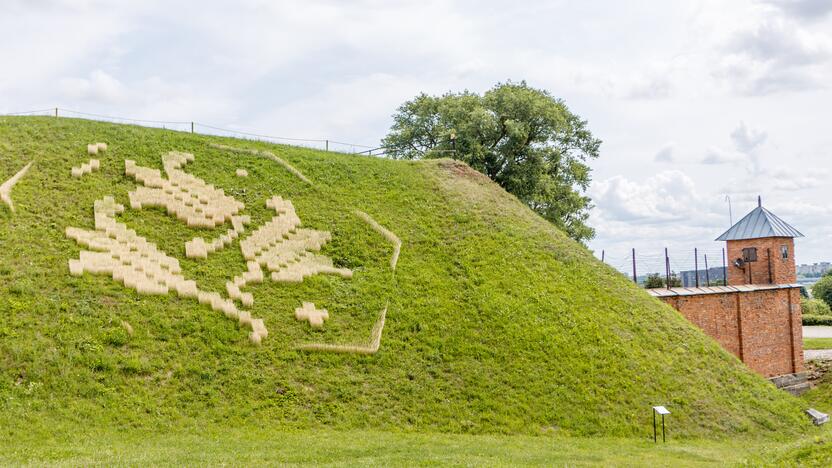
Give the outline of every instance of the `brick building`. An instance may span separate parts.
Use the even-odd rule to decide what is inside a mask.
[[[796,277],[794,253],[794,238],[803,236],[800,232],[766,209],[758,201],[758,206],[715,240],[726,242],[729,262],[726,286],[691,288],[649,289],[652,295],[674,307],[752,369],[770,379],[780,387],[797,394],[808,388],[803,360],[800,295]]]
[[[728,270],[728,284],[787,284],[796,282],[796,270],[794,254],[794,237],[804,237],[801,233],[762,206],[760,199],[757,207],[717,239],[717,241],[726,241],[728,259],[734,264]]]

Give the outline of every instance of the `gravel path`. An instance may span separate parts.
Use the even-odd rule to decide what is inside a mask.
[[[832,326],[803,326],[803,338],[832,338]]]
[[[802,329],[804,338],[832,338],[832,326],[803,326]],[[819,350],[804,350],[804,361],[815,360],[832,360],[832,349],[821,349]]]
[[[832,349],[824,349],[822,350],[804,350],[804,361],[817,360],[832,360]]]

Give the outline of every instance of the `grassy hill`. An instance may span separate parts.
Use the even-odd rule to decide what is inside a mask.
[[[318,428],[477,433],[644,436],[651,432],[650,406],[664,403],[671,411],[670,436],[719,438],[740,434],[797,434],[807,426],[802,403],[759,378],[669,307],[653,299],[481,175],[454,161],[401,162],[253,142],[70,119],[0,117],[0,184],[31,160],[35,163],[12,191],[16,213],[0,205],[0,425],[9,434],[82,426],[151,429],[202,426],[314,429]],[[81,247],[64,234],[67,227],[93,229],[93,202],[109,194],[128,209],[116,218],[179,260],[183,273],[208,290],[222,292],[226,281],[246,269],[238,240],[204,260],[185,259],[183,243],[197,234],[213,238],[225,229],[189,228],[158,208],[131,210],[127,195],[137,182],[124,174],[126,158],[146,167],[161,168],[161,155],[180,150],[196,156],[184,169],[244,202],[253,221],[244,237],[275,215],[264,203],[275,194],[292,201],[304,226],[333,233],[321,253],[354,273],[352,279],[318,274],[299,284],[267,282],[248,288],[256,296],[251,315],[264,318],[270,334],[259,347],[249,343],[246,329],[195,300],[176,296],[141,296],[104,275],[70,276],[67,261],[78,258]],[[343,343],[366,342],[384,307],[388,308],[379,351],[374,356],[303,351],[295,348],[308,342]],[[331,318],[321,331],[295,319],[293,310],[306,300],[328,310]],[[403,240],[396,271],[390,268],[391,245],[354,212],[363,211]],[[70,169],[88,160],[87,143],[108,142],[99,171],[72,179]],[[212,143],[273,152],[312,181],[309,185],[269,158],[213,147]],[[248,178],[234,176],[237,168],[248,170]]]

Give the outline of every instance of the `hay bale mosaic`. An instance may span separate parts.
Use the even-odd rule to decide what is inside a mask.
[[[100,161],[96,159],[90,159],[87,163],[83,163],[78,167],[71,167],[71,174],[73,178],[79,178],[86,174],[89,174],[100,169]]]
[[[99,143],[88,144],[87,147],[87,151],[89,155],[95,155],[99,153],[99,152],[103,152],[107,150],[108,147],[106,143],[99,142]]]
[[[241,153],[246,153],[266,158],[278,163],[282,166],[289,172],[307,184],[313,185],[312,181],[308,178],[300,171],[286,161],[282,159],[270,152],[261,150],[238,148],[220,144],[209,144],[212,148]]]
[[[242,288],[251,283],[261,283],[264,279],[263,267],[269,272],[272,281],[296,283],[302,282],[304,278],[317,274],[333,274],[348,278],[352,278],[352,270],[335,267],[331,259],[325,256],[312,253],[320,250],[323,245],[332,238],[329,232],[300,228],[301,222],[291,202],[276,196],[266,202],[266,206],[275,210],[277,215],[240,242],[240,249],[247,263],[247,271],[233,278],[226,286],[229,296],[250,307],[254,299],[250,294],[242,292]]]
[[[187,280],[182,274],[178,260],[167,255],[150,242],[122,223],[116,221],[115,215],[124,211],[124,206],[116,203],[113,197],[108,196],[94,202],[95,230],[87,230],[70,226],[65,231],[66,236],[89,250],[82,250],[78,259],[69,260],[69,272],[74,276],[80,276],[85,273],[107,275],[125,286],[145,295],[165,295],[172,292],[182,297],[196,299],[201,304],[209,305],[213,310],[222,312],[226,316],[252,328],[250,339],[258,344],[267,334],[261,321],[256,331],[249,313],[239,311],[232,301],[221,297],[219,293],[200,290],[195,280]]]
[[[185,257],[197,260],[206,259],[209,254],[237,243],[246,262],[245,270],[227,281],[223,293],[201,289],[196,280],[186,278],[177,260],[115,218],[126,209],[110,195],[94,202],[95,230],[67,227],[65,235],[86,249],[68,263],[70,275],[77,276],[88,274],[106,275],[143,295],[166,295],[171,293],[197,301],[250,329],[249,340],[258,345],[270,335],[263,319],[255,317],[246,309],[255,306],[255,295],[244,290],[247,286],[264,282],[268,278],[277,283],[299,283],[312,275],[329,274],[348,279],[353,277],[352,270],[335,266],[332,260],[319,252],[332,238],[331,233],[304,227],[291,201],[276,195],[266,200],[265,205],[276,213],[271,219],[245,235],[252,218],[243,213],[245,204],[183,169],[189,163],[195,160],[194,154],[173,151],[162,155],[163,170],[140,166],[131,160],[125,160],[125,174],[141,184],[128,193],[129,207],[138,211],[147,207],[159,207],[189,227],[209,229],[231,225],[213,239],[195,237],[185,242]],[[379,349],[387,308],[385,307],[376,321],[368,342],[353,344],[310,343],[295,347],[302,350],[373,354]],[[321,329],[331,314],[311,302],[303,302],[293,311],[297,320],[308,322],[310,327]],[[395,271],[401,245],[399,238],[363,212],[355,211],[356,215],[394,246],[389,266]],[[311,181],[289,164],[268,152],[243,151],[277,161],[303,182],[311,185]],[[72,170],[72,176],[80,177],[101,167],[97,159]],[[237,169],[235,174],[240,177],[248,176],[244,169]],[[106,147],[95,144],[95,151],[105,151]],[[127,323],[125,329],[133,331]]]
[[[342,353],[365,354],[369,355],[374,354],[379,350],[386,318],[387,308],[385,306],[374,325],[367,343],[359,344],[343,344],[311,343],[297,346],[295,349],[309,351],[324,351]]]
[[[393,245],[393,253],[390,260],[391,269],[395,270],[397,265],[402,243],[396,234],[385,228],[366,213],[356,210],[356,215],[370,225],[375,231],[379,233],[389,242]]]
[[[314,328],[322,328],[325,320],[329,318],[328,310],[324,309],[317,309],[313,302],[304,302],[301,307],[295,308],[295,316],[298,321],[307,321]]]
[[[266,206],[275,210],[278,215],[256,230],[239,244],[244,258],[248,261],[253,261],[265,268],[271,273],[271,280],[279,282],[301,282],[305,277],[321,273],[339,275],[346,278],[352,278],[352,270],[334,267],[331,258],[311,253],[320,250],[323,245],[332,238],[329,232],[300,228],[301,222],[291,202],[276,196],[266,202]]]
[[[12,212],[16,211],[11,196],[11,192],[13,188],[24,176],[29,170],[33,163],[31,162],[27,164],[19,171],[0,186],[0,200],[7,205]]]
[[[164,207],[169,214],[184,222],[190,227],[199,227],[212,228],[231,221],[232,217],[244,208],[244,204],[225,194],[223,190],[208,184],[201,179],[181,170],[182,166],[194,160],[194,156],[189,153],[171,152],[163,156],[162,161],[167,178],[163,177],[159,170],[139,166],[132,160],[125,161],[125,173],[144,185],[129,193],[131,209],[141,209],[147,206]]]

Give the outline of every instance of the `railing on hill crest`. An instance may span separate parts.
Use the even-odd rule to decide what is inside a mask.
[[[189,133],[196,133],[205,135],[234,137],[259,141],[288,144],[342,153],[376,156],[385,156],[388,148],[382,147],[377,147],[328,139],[313,139],[277,136],[224,128],[195,121],[175,121],[155,120],[120,117],[84,112],[55,107],[53,108],[19,112],[0,113],[0,116],[38,116],[71,117],[105,122],[122,123]]]

